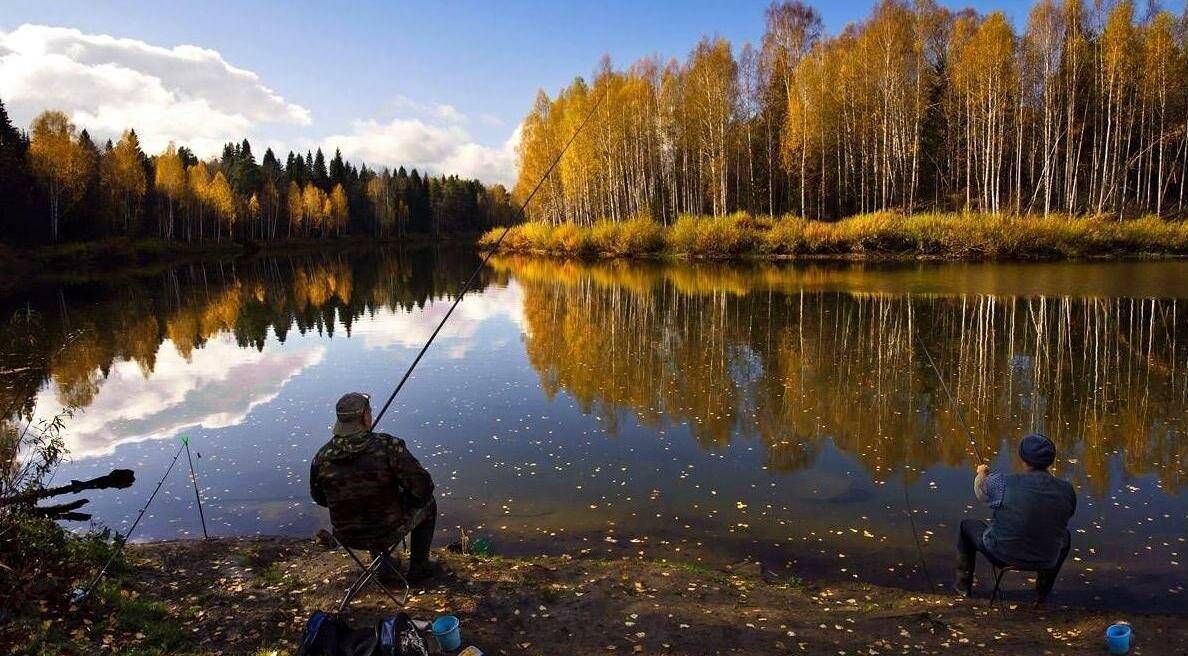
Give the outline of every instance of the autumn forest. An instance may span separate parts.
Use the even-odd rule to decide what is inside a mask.
[[[1040,244],[1040,256],[1188,251],[1185,225],[1188,154],[1188,15],[1137,6],[1130,0],[1088,6],[1081,0],[1041,0],[1015,24],[1002,12],[951,11],[932,0],[883,0],[863,19],[829,36],[816,9],[794,0],[770,5],[760,41],[736,47],[720,37],[705,37],[680,61],[648,57],[619,70],[605,57],[589,82],[582,76],[551,98],[543,89],[523,121],[515,188],[400,168],[373,168],[321,152],[255,155],[248,140],[227,143],[219,157],[202,160],[182,143],[148,155],[133,128],[101,145],[62,111],[45,111],[23,132],[0,107],[0,230],[6,243],[38,244],[122,237],[184,242],[334,237],[350,234],[397,240],[409,234],[474,233],[520,220],[515,207],[545,178],[527,213],[545,232],[518,229],[506,249],[621,254],[662,250],[690,254],[852,252],[873,239],[890,251],[907,247],[933,254],[1028,255],[1019,245]],[[871,222],[834,224],[838,219],[891,212]],[[1145,222],[1115,226],[1100,221],[1142,218]],[[603,233],[548,233],[557,226]],[[896,221],[895,214],[921,215],[916,224]],[[719,221],[730,216],[757,219],[743,224]],[[1058,221],[1036,228],[1040,216]]]
[[[397,169],[357,167],[337,153],[328,161],[320,148],[314,153],[288,153],[284,163],[268,148],[258,162],[247,139],[226,145],[220,157],[204,161],[184,146],[169,145],[163,152],[149,156],[141,149],[136,131],[129,129],[115,142],[99,146],[63,112],[49,110],[36,117],[27,134],[14,127],[0,101],[0,240],[11,243],[40,243],[113,237],[150,238],[185,242],[247,239],[264,241],[284,238],[337,236],[350,233],[397,239],[411,233],[472,232],[511,220],[514,215],[507,192],[499,185],[488,187],[477,181]]]
[[[1181,219],[1186,211],[1188,156],[1188,14],[1178,16],[1127,0],[1086,5],[1082,0],[1041,0],[1014,23],[1002,12],[951,11],[932,0],[883,0],[863,20],[829,36],[816,9],[796,1],[774,3],[766,13],[766,29],[758,43],[736,47],[722,38],[704,37],[683,61],[648,57],[619,70],[605,59],[590,83],[580,77],[552,98],[542,91],[524,124],[517,194],[530,190],[593,104],[602,103],[530,208],[532,218],[585,225],[607,218],[618,221],[642,215],[667,224],[684,214],[721,216],[734,212],[828,220],[877,211],[1097,215],[1123,219],[1148,214]]]

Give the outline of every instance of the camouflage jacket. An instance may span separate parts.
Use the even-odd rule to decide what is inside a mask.
[[[310,479],[310,493],[315,503],[329,508],[332,526],[348,546],[378,550],[395,541],[398,531],[411,513],[431,500],[434,486],[431,476],[408,450],[403,441],[388,434],[361,431],[355,434],[334,437],[318,451],[311,464]]]

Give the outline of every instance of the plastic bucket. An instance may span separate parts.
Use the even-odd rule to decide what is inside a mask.
[[[1106,640],[1108,649],[1111,654],[1125,654],[1129,651],[1132,634],[1131,626],[1122,622],[1109,627],[1106,632]]]
[[[436,617],[432,624],[432,632],[444,652],[458,649],[461,645],[460,622],[456,617],[449,615]]]

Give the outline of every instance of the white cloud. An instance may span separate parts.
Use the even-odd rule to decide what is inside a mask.
[[[312,125],[310,110],[286,100],[264,84],[256,73],[233,66],[217,51],[190,45],[162,47],[133,39],[86,33],[70,28],[25,24],[9,32],[0,32],[0,95],[16,123],[27,125],[37,113],[49,108],[65,111],[80,128],[87,128],[96,140],[115,138],[127,128],[135,128],[147,153],[160,152],[170,140],[189,147],[201,157],[217,155],[225,142],[249,138],[260,142],[258,126],[265,124]],[[331,154],[337,146],[352,161],[377,165],[413,167],[436,174],[453,174],[508,185],[514,183],[518,128],[505,143],[491,146],[476,142],[466,128],[471,118],[451,104],[421,102],[399,95],[392,101],[392,118],[355,120],[349,131],[322,139],[295,139],[284,145],[270,139],[258,146],[321,148]],[[498,123],[498,117],[480,113],[476,122],[489,126]]]
[[[487,113],[480,113],[478,116],[479,121],[485,125],[496,127],[504,125],[504,121],[497,116]]]
[[[311,124],[310,110],[288,101],[262,83],[257,74],[231,65],[216,51],[185,44],[167,48],[132,39],[85,33],[75,29],[25,24],[10,32],[0,32],[0,94],[16,121],[27,124],[37,113],[48,108],[60,109],[98,138],[116,136],[126,128],[135,128],[147,152],[159,151],[170,140],[186,145],[203,155],[216,153],[225,141],[241,139],[258,123]]]
[[[451,105],[442,103],[422,103],[404,95],[397,95],[392,104],[397,111],[410,114],[414,117],[433,120],[438,120],[453,123],[463,124],[469,122],[469,117]]]
[[[435,107],[434,113],[437,117],[445,121],[453,123],[466,123],[468,118],[451,105],[445,104],[440,104]]]
[[[333,135],[324,139],[320,146],[328,153],[339,147],[346,158],[374,165],[413,167],[436,174],[456,174],[463,177],[477,178],[487,183],[502,183],[509,186],[514,182],[516,171],[516,150],[520,137],[519,127],[502,145],[492,147],[475,142],[467,130],[456,120],[434,121],[430,119],[397,117],[385,122],[369,119],[354,122],[350,134]],[[442,118],[441,107],[448,107],[447,115],[458,111],[447,105],[440,105],[433,113]]]

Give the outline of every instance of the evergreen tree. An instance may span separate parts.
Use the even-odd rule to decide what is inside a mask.
[[[324,191],[328,191],[330,187],[330,181],[324,156],[321,149],[318,148],[312,164],[312,180],[315,186]]]
[[[336,148],[335,154],[330,163],[328,172],[330,184],[342,184],[345,188],[349,183],[347,165],[344,163],[340,149]]]
[[[181,160],[183,167],[187,169],[192,166],[196,165],[198,163],[198,159],[188,147],[182,146],[177,149],[177,155]]]
[[[299,154],[295,155],[290,151],[285,169],[287,180],[296,184],[302,188],[309,180],[309,169],[304,158]]]
[[[2,100],[0,100],[0,207],[5,208],[0,213],[0,238],[15,241],[24,241],[29,238],[31,202],[30,191],[32,183],[28,170],[26,155],[28,144],[23,134],[12,125]]]
[[[231,169],[229,177],[233,187],[237,193],[245,197],[249,197],[260,190],[263,180],[262,173],[254,158],[248,140],[244,139],[239,146],[236,159]]]

